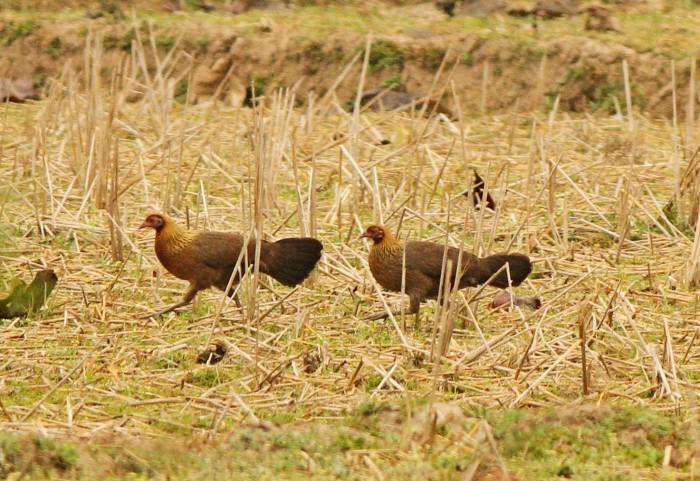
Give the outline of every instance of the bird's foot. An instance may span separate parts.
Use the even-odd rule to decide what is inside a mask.
[[[389,314],[385,311],[378,313],[365,317],[364,321],[365,320],[370,321],[376,321],[385,319],[389,317]]]
[[[141,316],[139,319],[143,319],[144,320],[153,318],[154,319],[159,317],[170,312],[177,312],[177,310],[184,306],[178,305],[174,305],[156,312],[149,314],[145,316]]]

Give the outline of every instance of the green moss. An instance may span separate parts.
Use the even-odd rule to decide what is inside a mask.
[[[193,374],[192,383],[197,386],[209,388],[219,384],[220,382],[220,378],[218,368],[205,368],[197,371]]]
[[[175,87],[173,95],[175,100],[180,103],[184,104],[187,99],[188,87],[188,83],[187,79],[183,78],[183,79],[179,80]]]
[[[79,457],[78,452],[75,445],[69,442],[56,441],[48,438],[40,437],[34,438],[34,443],[40,455],[46,457],[49,464],[61,471],[65,471],[76,465]]]
[[[120,45],[120,38],[114,34],[108,33],[103,36],[102,45],[105,50],[110,50],[116,48]]]
[[[63,47],[61,37],[54,37],[47,48],[46,52],[51,58],[56,59],[60,56]]]
[[[5,34],[4,45],[9,46],[17,40],[28,36],[40,28],[40,24],[34,20],[30,19],[15,23],[11,22],[9,26],[5,30]]]
[[[694,229],[681,214],[676,204],[671,201],[664,206],[663,211],[668,221],[686,235],[691,238],[694,236]],[[658,232],[660,231],[655,225],[653,231]],[[666,223],[662,221],[660,222],[663,226]]]
[[[624,100],[625,96],[624,91],[624,85],[620,82],[608,82],[596,86],[589,101],[590,108],[594,111],[602,111],[613,115],[616,111],[615,99],[618,105],[624,105]]]
[[[365,391],[370,392],[374,390],[381,382],[382,381],[382,377],[377,374],[373,374],[367,377],[366,377],[364,381],[364,385]]]
[[[564,84],[574,81],[583,79],[590,74],[590,68],[586,66],[577,65],[569,68],[566,73],[562,82]]]
[[[551,111],[554,107],[555,101],[556,103],[556,98],[560,95],[560,91],[556,89],[552,89],[545,92],[544,99],[544,111]]]
[[[200,35],[195,37],[193,41],[195,46],[201,49],[206,49],[210,42],[210,38],[204,35]]]
[[[117,39],[116,47],[124,51],[130,51],[131,49],[132,42],[136,39],[136,35],[135,30],[131,27],[125,35]]]
[[[157,48],[165,51],[169,51],[175,46],[176,40],[174,36],[165,35],[167,36],[158,36],[156,39],[156,44]]]
[[[308,75],[312,75],[317,73],[323,65],[333,64],[340,62],[344,59],[344,50],[340,47],[336,47],[329,51],[325,50],[323,42],[313,42],[306,46],[300,55],[297,55],[297,61],[304,62],[304,73]]]
[[[403,68],[405,58],[405,53],[395,43],[384,40],[379,40],[372,44],[369,57],[369,67],[371,72],[378,72],[386,68],[393,67]],[[362,52],[364,53],[364,48],[362,48]]]
[[[402,83],[402,78],[400,74],[395,74],[382,80],[381,85],[382,88],[388,88],[392,89],[401,86],[403,82]]]
[[[225,422],[220,425],[221,431],[230,430],[230,434],[215,443],[192,443],[184,440],[193,436],[193,430],[181,427],[183,421],[198,429],[209,430],[214,418],[210,415],[179,414],[174,423],[166,417],[153,421],[162,431],[176,434],[165,441],[110,440],[109,445],[85,444],[39,437],[20,437],[10,434],[0,434],[0,476],[20,471],[29,465],[29,477],[57,479],[149,479],[162,472],[172,481],[217,477],[224,479],[295,479],[306,477],[312,459],[314,479],[366,480],[369,472],[354,460],[357,454],[380,450],[388,455],[373,457],[374,462],[388,479],[458,479],[480,453],[462,443],[451,441],[460,437],[453,425],[440,426],[429,450],[407,440],[405,426],[410,425],[408,404],[413,414],[423,408],[428,398],[416,398],[387,403],[366,401],[344,419],[336,421],[310,421],[266,430]],[[475,405],[467,415],[474,417],[487,416],[500,453],[510,472],[523,479],[554,480],[563,478],[603,481],[630,479],[660,479],[664,472],[675,479],[689,472],[689,462],[661,469],[663,447],[669,445],[680,451],[692,449],[697,427],[642,407],[617,408],[588,406],[574,409],[487,410]]]
[[[474,62],[474,60],[473,55],[469,52],[464,52],[462,55],[462,63],[467,66],[473,66]]]
[[[432,72],[436,72],[439,68],[445,55],[445,50],[436,48],[428,49],[421,52],[419,55],[420,62],[423,67],[424,68]]]
[[[270,80],[270,77],[266,75],[257,74],[253,76],[253,77],[250,85],[246,88],[246,96],[244,104],[249,107],[253,105],[253,99],[256,97],[261,97],[265,95],[267,86]]]
[[[187,364],[188,359],[187,355],[185,351],[180,350],[165,354],[158,359],[157,364],[159,368],[164,369],[179,367],[183,366]]]
[[[210,1],[204,0],[185,0],[185,7],[191,10],[208,12],[212,10],[214,6]]]
[[[616,459],[638,468],[650,468],[659,466],[665,445],[672,443],[674,424],[672,418],[648,409],[641,409],[634,407],[611,410],[589,407],[579,410],[553,411],[538,414],[520,410],[510,410],[500,414],[489,413],[487,417],[493,426],[495,436],[503,454],[507,457],[520,460],[529,465],[535,479],[546,479],[568,473],[573,474],[575,479],[608,480],[615,472],[615,466],[599,463],[602,453],[606,453],[606,459]]]

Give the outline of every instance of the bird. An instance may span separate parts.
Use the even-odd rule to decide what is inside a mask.
[[[235,275],[232,284],[227,293],[240,308],[240,302],[235,292],[235,286],[239,282],[243,272],[255,263],[256,239],[248,239],[247,248],[244,252],[245,237],[240,233],[207,231],[203,232],[189,230],[179,225],[170,217],[163,213],[154,213],[146,217],[138,229],[151,228],[156,232],[154,245],[157,258],[167,271],[176,277],[189,281],[189,287],[182,301],[143,318],[157,317],[189,304],[199,292],[213,286],[225,292],[236,265],[240,263],[240,269]],[[323,246],[319,240],[307,237],[287,238],[272,242],[261,239],[258,268],[260,272],[270,276],[285,286],[296,286],[305,280],[313,270],[321,258]]]
[[[409,297],[409,309],[407,314],[414,314],[418,324],[421,301],[438,297],[443,269],[443,259],[452,263],[449,271],[450,287],[458,282],[459,289],[486,284],[503,289],[512,286],[519,286],[532,271],[532,265],[528,256],[521,254],[497,254],[481,258],[463,251],[461,261],[461,273],[457,281],[457,269],[459,261],[460,249],[448,246],[445,257],[445,245],[424,241],[414,241],[404,242],[396,238],[386,226],[376,224],[368,226],[360,238],[370,239],[373,243],[369,255],[368,262],[372,275],[381,286],[391,291],[402,292],[403,265],[405,260],[405,276],[404,291]],[[387,311],[367,317],[367,320],[378,320],[388,317]]]
[[[54,271],[50,269],[45,269],[38,272],[35,276],[32,282],[28,285],[23,281],[19,279],[15,280],[12,284],[12,291],[8,296],[0,301],[0,319],[8,319],[16,317],[25,317],[38,311],[45,303],[58,282],[58,278]]]
[[[471,190],[471,194],[472,202],[475,208],[479,208],[484,204],[489,210],[495,211],[496,205],[490,193],[486,191],[486,195],[484,199],[484,195],[485,181],[474,168],[473,172],[474,174],[474,179],[472,183],[472,187],[462,193],[464,196],[468,196],[469,191]]]

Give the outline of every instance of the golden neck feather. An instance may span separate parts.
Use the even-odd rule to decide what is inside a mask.
[[[188,246],[192,241],[196,233],[183,228],[171,221],[167,221],[161,230],[157,232],[156,239],[156,248],[163,251],[163,253],[171,255],[175,254]]]
[[[402,248],[403,244],[400,240],[393,236],[391,232],[385,230],[383,239],[378,243],[372,244],[372,249],[383,250],[393,250]]]

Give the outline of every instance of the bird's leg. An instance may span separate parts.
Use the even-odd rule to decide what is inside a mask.
[[[381,312],[365,317],[365,320],[372,321],[376,321],[385,319],[389,317],[389,313],[385,310],[385,311]]]
[[[237,291],[232,297],[238,309],[242,308],[242,304],[240,300]]]
[[[235,288],[237,286],[233,285],[235,286],[231,286],[226,295],[233,299],[238,309],[242,308],[242,306],[238,293]]]
[[[421,299],[417,296],[410,296],[409,313],[415,313],[415,319],[414,328],[419,331],[420,328],[420,303]]]
[[[171,306],[164,309],[148,315],[141,318],[143,319],[156,318],[173,311],[181,307],[183,307],[191,303],[194,298],[199,290],[196,286],[191,285],[184,297],[183,300]]]
[[[417,296],[411,296],[410,301],[409,310],[405,314],[416,314],[416,327],[420,326],[419,325],[419,315],[420,303],[421,299]],[[385,310],[385,311],[374,314],[369,316],[365,318],[365,320],[374,321],[381,320],[385,319],[389,317],[389,312]],[[392,315],[396,317],[400,314],[392,311]]]

